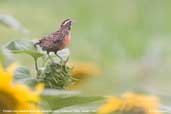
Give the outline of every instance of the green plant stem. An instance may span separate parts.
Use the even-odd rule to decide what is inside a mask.
[[[38,58],[34,58],[35,64],[35,68],[37,73],[36,76],[38,77],[40,73],[38,66],[37,59]]]

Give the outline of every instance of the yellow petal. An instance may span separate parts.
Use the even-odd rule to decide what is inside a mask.
[[[11,74],[12,76],[13,74],[16,69],[18,65],[15,63],[11,64],[8,68],[7,66],[6,72]]]
[[[37,84],[35,88],[36,89],[35,93],[36,91],[36,94],[40,94],[42,92],[44,88],[44,84],[42,83],[38,83],[40,84]]]
[[[107,114],[111,112],[119,110],[120,106],[122,102],[122,100],[116,97],[109,97],[106,103],[99,108],[98,111],[99,114]]]

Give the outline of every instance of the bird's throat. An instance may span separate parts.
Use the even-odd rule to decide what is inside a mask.
[[[65,39],[64,43],[65,47],[70,43],[71,38],[70,34],[66,36]]]

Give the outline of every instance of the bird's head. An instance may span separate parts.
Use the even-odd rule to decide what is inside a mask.
[[[67,19],[63,21],[60,27],[63,29],[67,29],[70,30],[73,23],[73,21],[71,19]]]

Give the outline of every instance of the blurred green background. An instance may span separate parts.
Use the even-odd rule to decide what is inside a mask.
[[[69,18],[75,20],[72,30],[72,41],[69,47],[71,52],[71,57],[70,61],[78,61],[94,63],[98,65],[101,70],[101,76],[92,78],[83,89],[86,94],[99,95],[105,95],[118,94],[125,91],[143,91],[160,96],[166,104],[171,104],[168,99],[170,99],[171,89],[171,44],[170,46],[171,38],[171,0],[0,0],[0,14],[6,14],[14,16],[19,21],[30,31],[30,34],[23,34],[0,25],[0,45],[7,43],[9,41],[19,39],[39,39],[43,36],[49,33],[57,30],[60,24],[64,19]],[[20,63],[33,67],[33,59],[26,55],[22,56],[17,55],[16,58],[20,58]]]

